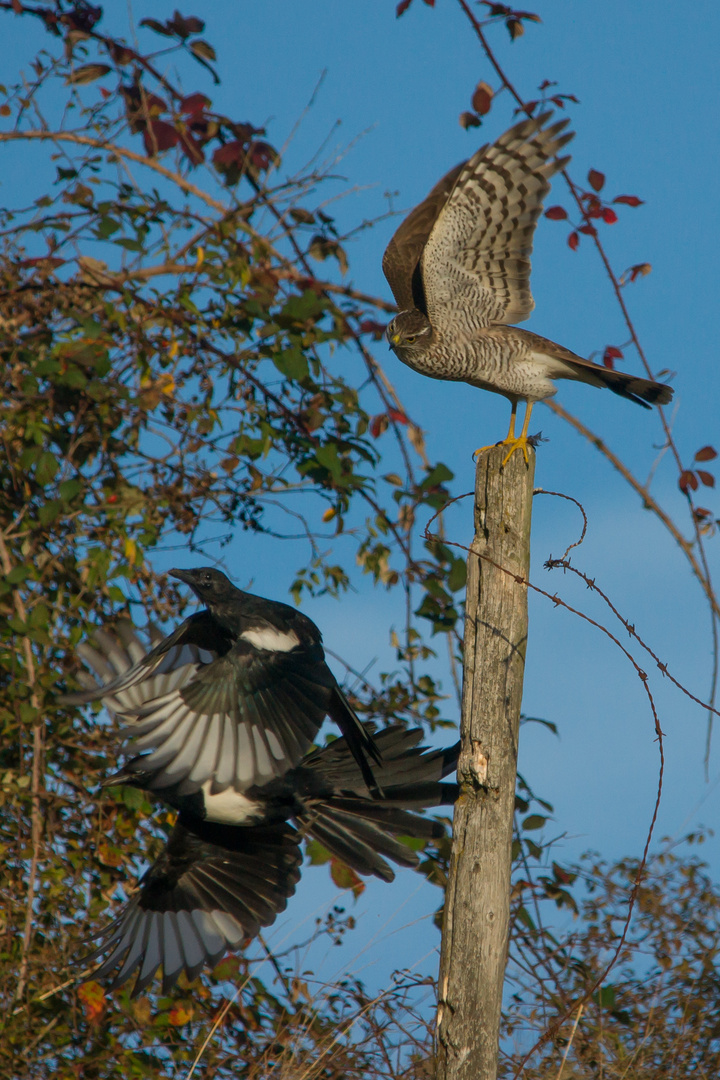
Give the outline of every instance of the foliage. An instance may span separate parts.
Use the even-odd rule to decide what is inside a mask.
[[[333,219],[316,205],[323,169],[287,179],[278,153],[258,125],[217,113],[205,89],[185,93],[155,66],[156,56],[173,48],[188,77],[217,82],[213,51],[196,16],[142,20],[139,46],[103,35],[101,7],[59,3],[50,8],[15,3],[3,7],[44,24],[50,39],[32,64],[33,76],[2,89],[5,154],[39,153],[27,202],[1,212],[0,287],[3,453],[0,490],[2,748],[0,840],[6,865],[2,993],[6,1023],[0,1051],[0,1074],[146,1075],[185,1059],[216,1011],[220,974],[180,998],[107,999],[95,983],[51,994],[76,976],[80,942],[107,920],[109,899],[121,881],[129,885],[159,845],[169,820],[135,792],[98,796],[115,749],[114,733],[100,717],[57,706],[57,690],[74,679],[73,647],[93,626],[129,609],[136,621],[177,619],[185,601],[151,566],[152,552],[174,543],[204,562],[237,531],[306,537],[309,557],[300,556],[292,592],[296,598],[347,590],[354,561],[380,587],[404,590],[409,622],[395,639],[398,665],[358,698],[357,707],[379,719],[445,724],[424,627],[446,634],[454,650],[462,562],[436,542],[416,554],[416,519],[442,506],[451,472],[426,458],[422,438],[364,344],[381,331],[382,306],[341,283],[348,261]],[[331,996],[321,1016],[304,1027],[300,993],[281,1006],[243,960],[237,972],[248,988],[227,1023],[242,1047],[254,1026],[281,1046],[290,1028],[317,1050],[349,1004]],[[33,1014],[34,1064],[27,1062],[27,1006]],[[345,562],[334,551],[344,536]]]
[[[0,724],[0,847],[6,868],[3,896],[1,1076],[162,1076],[188,1070],[210,1031],[200,1067],[214,1077],[429,1077],[432,1073],[431,987],[407,974],[374,999],[357,980],[320,986],[302,968],[298,953],[267,956],[263,941],[167,999],[154,992],[131,1002],[126,991],[107,997],[95,982],[77,986],[79,942],[104,922],[119,882],[132,882],[169,827],[169,818],[130,790],[98,796],[116,741],[103,718],[57,707],[58,685],[73,685],[73,647],[92,627],[128,609],[136,620],[175,621],[184,609],[181,594],[152,570],[154,552],[178,544],[205,562],[238,531],[308,540],[291,588],[296,601],[348,591],[355,563],[380,588],[404,593],[407,621],[392,637],[397,664],[374,683],[359,679],[357,708],[379,720],[444,725],[456,710],[445,701],[431,666],[439,640],[459,662],[465,562],[437,525],[432,540],[421,529],[451,495],[451,470],[427,457],[422,435],[367,346],[380,335],[387,305],[346,285],[346,240],[322,205],[323,167],[290,177],[263,127],[213,109],[217,58],[199,17],[141,20],[137,44],[102,34],[102,7],[77,0],[40,4],[0,1],[1,17],[34,19],[48,31],[47,46],[15,85],[0,88],[6,162],[29,156],[36,165],[25,204],[0,211],[1,427],[4,453],[0,462]],[[636,919],[609,980],[592,993],[571,1042],[564,1077],[717,1075],[716,952],[718,893],[700,862],[666,852],[651,864],[636,897]],[[521,779],[518,786],[511,964],[504,1044],[508,1077],[534,1038],[550,1033],[523,1075],[556,1075],[582,996],[592,989],[617,943],[639,864],[590,861],[571,869],[551,860],[541,834],[552,808]],[[675,537],[718,617],[702,544],[717,524],[710,510],[693,505],[692,493],[715,482],[701,465],[717,455],[705,445],[685,469],[670,440],[693,525],[690,542],[627,469],[626,480]],[[550,220],[571,221],[570,248],[595,243],[638,196],[600,197],[606,178],[591,169],[586,190],[571,187],[575,208],[548,208]],[[485,1],[482,27],[495,25],[514,41],[540,20],[533,14]],[[509,82],[498,70],[500,84],[477,83],[461,123],[478,127]],[[423,853],[423,873],[440,887],[446,883],[448,840]],[[314,933],[335,942],[353,927],[352,918],[338,908]],[[168,49],[196,90],[187,93],[158,67]],[[575,100],[544,83],[528,109]],[[642,262],[611,281],[617,293],[650,270]],[[614,461],[609,448],[559,407],[553,406]],[[604,362],[623,360],[622,348],[608,345]],[[331,864],[328,871],[342,884],[344,868]]]

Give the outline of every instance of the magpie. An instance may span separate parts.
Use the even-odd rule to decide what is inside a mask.
[[[213,798],[229,791],[238,793],[281,777],[303,759],[327,715],[339,726],[368,786],[376,786],[369,759],[379,766],[381,757],[371,734],[354,712],[325,661],[320,630],[308,617],[284,603],[259,597],[236,588],[221,571],[206,567],[169,573],[189,586],[205,606],[162,640],[154,629],[152,650],[146,655],[131,628],[118,628],[125,640],[114,645],[102,629],[94,633],[100,652],[85,644],[77,650],[107,681],[61,699],[68,705],[100,700],[119,717],[126,740],[125,751],[133,756],[124,768],[124,775],[142,773],[144,787],[150,791],[181,796],[202,791]],[[134,662],[128,671],[123,666],[128,654]]]
[[[137,972],[132,997],[144,991],[162,965],[164,994],[170,991],[182,970],[192,980],[206,963],[212,968],[228,949],[236,949],[274,921],[292,895],[300,875],[302,838],[316,838],[330,854],[361,874],[392,881],[395,875],[387,860],[409,867],[418,866],[418,855],[397,837],[428,840],[445,835],[442,823],[413,812],[429,806],[451,805],[458,796],[458,785],[441,781],[456,768],[460,743],[442,751],[421,747],[422,731],[394,725],[373,736],[382,758],[369,785],[345,736],[305,755],[298,766],[264,784],[251,786],[241,793],[229,789],[217,797],[206,787],[188,793],[167,787],[153,794],[178,811],[177,821],[159,858],[143,875],[137,890],[114,921],[102,931],[91,960],[104,959],[87,977],[111,981],[109,989],[114,990]],[[123,623],[116,638],[104,631],[96,638],[98,649],[84,649],[86,662],[101,676],[132,670],[144,650],[132,625]],[[106,784],[128,783],[145,789],[155,774],[135,769],[111,776]],[[90,690],[89,675],[81,678]]]
[[[110,982],[107,990],[114,991],[137,972],[131,997],[145,991],[161,965],[163,969],[162,993],[168,993],[183,969],[190,980],[197,976],[205,964],[212,968],[226,952],[250,941],[262,927],[270,925],[287,904],[300,877],[301,842],[306,836],[318,840],[329,853],[360,874],[374,875],[389,883],[396,875],[387,860],[406,867],[417,867],[418,855],[397,837],[410,837],[426,841],[446,835],[442,822],[412,812],[428,806],[452,805],[458,794],[457,784],[440,781],[456,767],[459,745],[445,750],[427,750],[419,745],[423,731],[393,726],[375,735],[384,762],[375,772],[382,792],[371,795],[344,736],[305,757],[299,766],[280,779],[247,791],[244,824],[230,824],[214,820],[202,792],[166,800],[180,812],[163,852],[141,879],[138,890],[100,937],[98,947],[89,959],[103,958],[103,962],[86,977]],[[133,775],[132,784],[142,786],[142,775]]]

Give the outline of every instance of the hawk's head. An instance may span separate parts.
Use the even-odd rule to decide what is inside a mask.
[[[433,327],[425,314],[417,309],[402,311],[392,319],[386,329],[386,336],[391,349],[395,350],[402,359],[401,350],[406,352],[422,351],[429,345],[433,334]]]

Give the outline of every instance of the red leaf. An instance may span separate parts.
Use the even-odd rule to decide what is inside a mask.
[[[369,319],[361,321],[358,327],[359,332],[364,334],[367,333],[372,335],[375,340],[380,340],[385,332],[385,326],[377,321]]]
[[[591,169],[588,174],[588,181],[593,190],[597,192],[601,191],[605,182],[605,175],[597,170]]]
[[[700,462],[704,462],[712,460],[718,456],[716,451],[711,445],[706,445],[695,453],[694,460]]]
[[[568,215],[566,210],[561,206],[553,206],[546,211],[544,216],[552,220],[562,220],[567,219]]]
[[[382,413],[373,417],[370,423],[369,428],[370,433],[373,438],[377,438],[389,427],[389,421],[387,413]]]
[[[587,224],[580,227],[578,231],[581,233],[592,236],[597,236],[597,231],[593,225]]]
[[[617,214],[609,207],[605,207],[602,211],[602,217],[606,224],[615,224],[618,220]]]
[[[635,196],[622,195],[613,199],[614,203],[624,204],[632,207],[636,207],[644,204],[644,201]]]
[[[621,350],[614,346],[607,346],[603,354],[603,365],[611,369],[614,369],[614,360],[623,358],[623,354]]]
[[[577,232],[573,231],[568,238],[568,245],[573,251],[577,250],[579,243],[579,236]]]
[[[487,114],[490,110],[493,98],[493,89],[485,82],[480,80],[471,98],[471,106],[481,116]]]
[[[602,216],[602,205],[600,201],[596,196],[588,194],[584,196],[586,203],[585,212],[587,217],[594,218],[598,218]]]
[[[190,133],[184,132],[179,135],[179,139],[182,150],[186,157],[194,164],[198,164],[204,161],[204,153],[202,147]]]
[[[106,1000],[104,990],[98,982],[94,981],[90,981],[83,984],[77,991],[77,995],[82,1005],[85,1016],[89,1023],[94,1023],[99,1019],[103,1012],[106,1004]]]
[[[434,7],[435,3],[435,0],[424,0],[427,6]]]
[[[697,470],[697,475],[703,485],[711,488],[715,486],[715,477],[707,471],[701,470]]]
[[[400,17],[409,7],[412,1],[413,0],[401,0],[396,9],[396,17]]]
[[[225,169],[233,166],[241,167],[245,158],[245,151],[243,143],[237,140],[234,140],[219,147],[214,151],[212,159],[214,164],[221,169]]]
[[[149,121],[143,132],[143,139],[147,155],[152,156],[156,153],[169,149],[177,144],[179,140],[179,134],[173,126],[165,121],[155,119]]]
[[[391,420],[407,425],[409,422],[408,418],[405,413],[399,410],[395,409],[388,409],[388,415]]]
[[[678,485],[680,489],[684,494],[688,494],[688,489],[697,490],[698,486],[698,480],[694,472],[688,470],[684,470],[679,477]]]
[[[459,115],[459,124],[466,130],[471,127],[478,127],[481,125],[481,121],[475,113],[467,111]]]
[[[350,889],[357,900],[365,888],[365,884],[354,870],[337,858],[332,856],[330,866],[331,878],[336,886],[342,889]]]
[[[179,111],[184,114],[193,116],[203,112],[206,108],[210,106],[211,102],[203,93],[196,93],[182,98],[179,104]]]

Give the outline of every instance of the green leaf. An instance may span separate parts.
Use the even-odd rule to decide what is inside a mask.
[[[51,482],[57,473],[59,468],[59,464],[53,453],[46,451],[41,454],[36,467],[36,481],[43,486]]]
[[[537,814],[532,814],[525,818],[522,823],[523,830],[527,831],[536,830],[542,828],[545,823],[548,819],[548,817]]]
[[[59,499],[55,499],[49,501],[40,507],[38,513],[39,522],[44,526],[51,524],[59,515],[63,509],[63,502]]]
[[[58,492],[61,500],[66,503],[71,501],[82,489],[82,484],[76,479],[71,479],[64,481],[59,485]]]
[[[593,1000],[602,1008],[610,1010],[614,1009],[616,1002],[616,988],[612,985],[606,985],[598,989],[593,996]]]
[[[301,381],[309,377],[309,372],[307,360],[302,351],[299,347],[295,346],[278,353],[272,354],[272,360],[276,368],[287,378],[296,381]]]
[[[453,561],[450,571],[447,577],[447,585],[450,591],[454,592],[464,588],[466,584],[467,570],[465,560],[458,558]]]
[[[329,852],[319,841],[311,840],[306,843],[305,850],[310,865],[322,865],[327,863],[331,857]]]
[[[453,479],[454,475],[443,463],[438,463],[432,471],[425,478],[420,486],[422,490],[426,490],[448,482]]]

